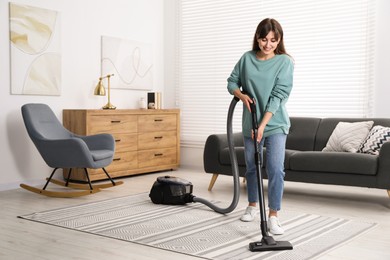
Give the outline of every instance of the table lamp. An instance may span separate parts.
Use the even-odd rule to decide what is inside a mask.
[[[103,105],[102,109],[116,109],[116,107],[110,103],[110,77],[115,75],[113,74],[109,74],[107,75],[99,78],[99,81],[94,91],[94,95],[96,95],[105,96],[106,94],[105,88],[102,81],[103,81],[103,79],[107,78],[108,82],[108,91],[107,89],[108,95],[108,102],[104,107]]]

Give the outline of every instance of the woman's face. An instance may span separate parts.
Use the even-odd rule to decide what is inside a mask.
[[[273,31],[270,31],[265,38],[259,38],[258,41],[259,47],[262,53],[262,54],[267,55],[274,54],[274,52],[278,45],[280,41],[280,39],[278,40],[275,39],[275,36]]]

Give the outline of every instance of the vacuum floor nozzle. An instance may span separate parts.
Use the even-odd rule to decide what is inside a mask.
[[[292,250],[293,248],[292,244],[290,242],[286,241],[274,241],[271,237],[270,242],[268,239],[264,239],[264,237],[261,241],[257,242],[253,242],[249,244],[249,247],[250,251],[254,252],[267,251],[271,251],[288,250]]]

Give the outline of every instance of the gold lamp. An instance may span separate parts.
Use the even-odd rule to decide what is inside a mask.
[[[102,109],[116,109],[116,107],[110,103],[110,77],[115,75],[113,74],[109,74],[107,75],[99,78],[99,81],[94,91],[94,95],[96,95],[105,96],[106,94],[105,88],[102,82],[103,80],[103,79],[107,78],[108,82],[108,102],[104,107],[103,105]]]

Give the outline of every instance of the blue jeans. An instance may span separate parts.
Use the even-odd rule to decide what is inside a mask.
[[[285,147],[287,135],[285,134],[275,134],[262,139],[258,146],[262,162],[263,160],[263,149],[264,143],[266,148],[266,170],[268,177],[268,206],[270,210],[279,211],[281,208],[281,202],[283,194],[284,184],[284,178],[285,174],[284,169]],[[257,174],[256,169],[254,141],[252,138],[244,137],[246,168],[247,166],[246,175],[247,185],[248,201],[251,203],[258,202]]]

